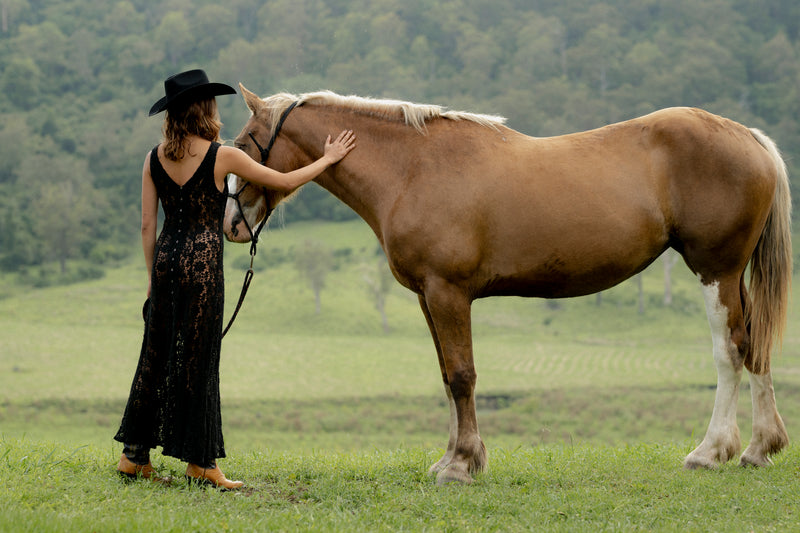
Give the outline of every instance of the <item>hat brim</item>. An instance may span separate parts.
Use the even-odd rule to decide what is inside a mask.
[[[167,109],[171,106],[179,102],[194,101],[201,100],[221,95],[236,94],[236,90],[232,87],[226,84],[220,83],[209,83],[191,87],[174,95],[170,98],[165,96],[158,100],[151,108],[149,112],[150,117]]]

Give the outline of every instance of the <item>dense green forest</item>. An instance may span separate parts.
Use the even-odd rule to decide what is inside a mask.
[[[138,236],[140,179],[143,156],[159,139],[160,119],[145,116],[151,104],[162,94],[164,77],[187,68],[204,67],[213,79],[235,84],[240,81],[259,94],[330,89],[336,92],[440,104],[453,109],[504,115],[512,128],[542,137],[590,128],[673,105],[698,106],[764,130],[781,146],[796,184],[800,176],[800,2],[793,0],[455,0],[165,0],[0,0],[0,269],[19,272],[25,282],[53,275],[85,277],[102,274],[102,267],[130,253]],[[305,218],[344,219],[355,215],[318,187],[310,186],[286,212],[287,221]],[[249,115],[240,97],[219,99],[226,139],[233,137]]]

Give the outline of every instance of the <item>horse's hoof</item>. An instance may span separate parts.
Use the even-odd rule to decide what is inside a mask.
[[[694,470],[703,469],[712,470],[718,468],[719,464],[714,461],[701,456],[697,456],[689,455],[684,461],[683,465],[685,469],[690,470]]]
[[[727,441],[720,439],[711,441],[707,438],[684,459],[684,468],[689,469],[715,469],[739,454],[741,450],[738,441]]]
[[[751,466],[756,467],[767,467],[773,464],[770,458],[766,456],[749,455],[746,453],[741,456],[740,461],[740,466],[745,467]]]
[[[434,464],[430,467],[428,471],[428,475],[432,477],[436,477],[440,473],[448,467],[449,459],[446,463],[443,459]]]
[[[466,466],[457,465],[451,463],[439,472],[436,478],[436,482],[438,486],[443,486],[452,483],[468,485],[472,483],[473,479],[468,472]]]

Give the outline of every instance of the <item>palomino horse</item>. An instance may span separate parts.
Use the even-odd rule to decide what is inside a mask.
[[[234,142],[239,149],[281,171],[293,170],[320,157],[326,135],[352,128],[359,147],[315,181],[348,205],[369,224],[383,247],[396,280],[417,294],[437,352],[450,409],[450,437],[445,454],[431,469],[439,482],[472,482],[471,473],[484,469],[488,458],[478,430],[474,393],[476,380],[471,335],[471,301],[485,296],[512,295],[559,298],[583,295],[607,289],[643,270],[669,247],[678,251],[701,284],[713,341],[713,355],[718,375],[715,403],[705,438],[685,459],[686,468],[713,467],[732,458],[742,448],[735,413],[743,366],[749,370],[753,407],[753,436],[740,461],[745,465],[770,465],[770,456],[788,444],[788,436],[776,408],[770,368],[771,347],[784,331],[791,272],[790,199],[786,168],[773,142],[761,132],[697,109],[671,108],[595,130],[550,138],[531,138],[504,126],[502,118],[446,111],[437,106],[342,96],[327,92],[300,95],[279,94],[263,99],[241,87],[252,116]],[[226,208],[225,231],[231,241],[248,242],[251,228],[286,195],[250,186],[240,192],[243,214],[232,199]],[[229,185],[232,191],[244,186],[234,175]],[[744,271],[751,265],[749,289],[745,287]]]

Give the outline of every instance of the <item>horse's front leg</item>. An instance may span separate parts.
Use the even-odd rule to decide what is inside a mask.
[[[426,282],[423,310],[429,322],[439,355],[451,410],[450,441],[445,456],[431,469],[437,472],[437,483],[441,485],[450,482],[472,483],[471,473],[484,470],[487,462],[486,450],[479,434],[476,414],[474,392],[476,377],[473,360],[471,332],[471,300],[460,289],[440,280]]]
[[[738,279],[726,286],[716,282],[703,286],[703,292],[712,338],[713,353],[717,374],[717,387],[714,406],[707,432],[701,444],[686,457],[683,465],[687,468],[713,468],[727,461],[737,454],[741,448],[740,436],[736,418],[739,388],[744,361],[738,346],[747,342],[747,335],[741,310]]]
[[[446,395],[450,411],[449,426],[449,437],[446,451],[442,458],[429,469],[429,474],[436,475],[447,467],[453,457],[456,445],[458,428],[458,422],[455,404],[452,395],[447,377],[446,369],[440,343],[424,297],[420,294],[419,299],[420,305],[427,322],[436,349]]]

